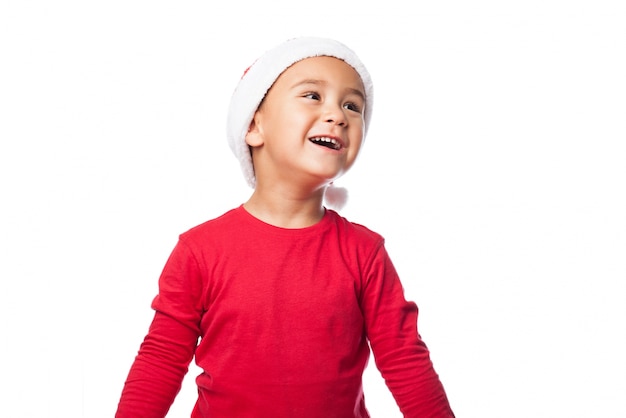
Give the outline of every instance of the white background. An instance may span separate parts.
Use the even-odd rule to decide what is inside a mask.
[[[225,142],[225,112],[230,95],[244,69],[265,50],[295,35],[334,36],[353,48],[371,70],[376,90],[373,122],[362,155],[354,168],[339,184],[350,189],[350,202],[341,214],[384,235],[409,297],[420,305],[420,328],[458,418],[626,417],[626,75],[626,3],[619,1],[370,1],[264,2],[126,1],[2,1],[0,12],[0,417],[113,417],[126,374],[153,315],[149,305],[157,290],[157,279],[178,234],[245,201],[250,193]],[[366,374],[366,396],[373,418],[400,417],[374,366]],[[196,368],[192,368],[169,416],[188,417],[194,402]]]

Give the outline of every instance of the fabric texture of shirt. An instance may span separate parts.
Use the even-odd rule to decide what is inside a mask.
[[[405,417],[453,417],[445,392],[417,329],[417,305],[405,300],[403,288],[386,250],[381,236],[328,210],[319,223],[303,229],[287,229],[273,226],[256,219],[240,206],[181,235],[161,274],[158,294],[151,305],[156,312],[148,333],[130,370],[118,407],[116,418],[160,418],[166,416],[193,358],[204,373],[197,376],[198,399],[191,414],[192,418],[368,418],[362,387],[362,377],[371,348],[377,367]]]

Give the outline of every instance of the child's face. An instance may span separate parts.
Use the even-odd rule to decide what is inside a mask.
[[[300,178],[313,179],[322,184],[339,177],[351,167],[359,152],[363,138],[364,124],[363,113],[365,104],[363,84],[358,74],[352,67],[341,60],[327,56],[310,58],[297,62],[282,73],[268,92],[256,114],[245,141],[253,148],[253,157],[257,181],[267,178],[277,182],[280,178],[296,180]]]

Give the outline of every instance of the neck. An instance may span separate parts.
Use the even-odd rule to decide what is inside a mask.
[[[257,218],[269,224],[284,228],[303,228],[314,225],[321,220],[324,215],[324,209],[322,204],[324,192],[324,188],[320,188],[309,193],[298,193],[281,190],[274,188],[267,188],[257,185],[249,200],[244,204],[244,208],[251,214]]]

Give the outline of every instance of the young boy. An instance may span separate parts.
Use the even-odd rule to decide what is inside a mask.
[[[380,235],[347,220],[322,205],[328,185],[350,168],[357,157],[371,117],[373,92],[370,76],[356,55],[343,44],[327,39],[297,37],[267,52],[246,71],[233,95],[228,118],[228,140],[253,191],[247,203],[182,234],[159,279],[159,292],[152,305],[156,312],[149,331],[132,366],[115,417],[164,417],[175,397],[193,356],[203,373],[197,377],[198,398],[191,416],[195,418],[331,418],[368,417],[362,389],[362,376],[371,348],[377,365],[405,417],[453,417],[445,392],[432,366],[428,350],[417,332],[417,306],[404,298],[403,289]]]

